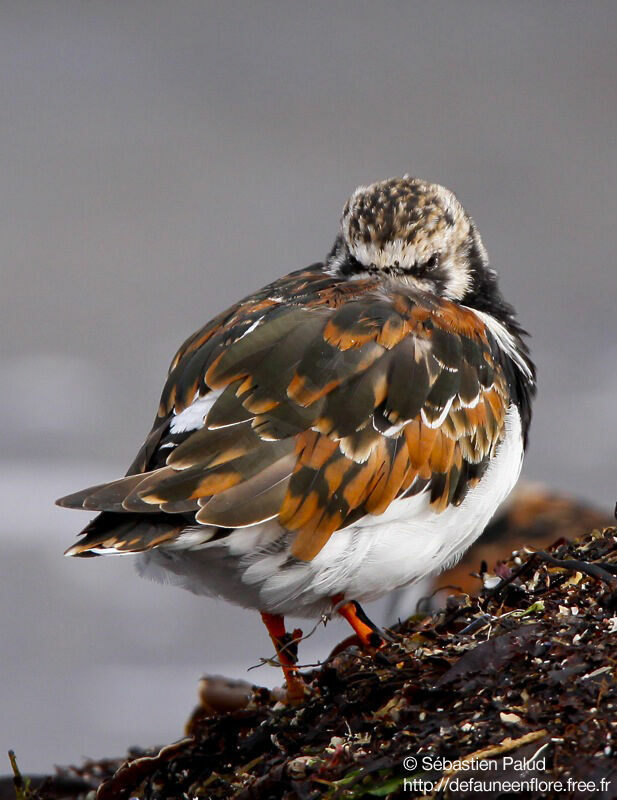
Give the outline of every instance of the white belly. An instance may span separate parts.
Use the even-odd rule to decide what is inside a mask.
[[[523,453],[520,418],[516,406],[511,405],[507,415],[505,436],[479,484],[468,492],[462,503],[437,514],[431,510],[427,493],[394,502],[383,515],[366,517],[348,528],[336,532],[311,563],[288,559],[291,537],[274,522],[237,530],[223,540],[196,549],[158,548],[139,556],[138,570],[145,576],[178,584],[197,594],[215,595],[244,606],[274,613],[313,616],[329,610],[331,596],[341,593],[348,599],[373,600],[401,586],[415,582],[454,563],[482,532],[499,505],[514,487],[521,469]]]

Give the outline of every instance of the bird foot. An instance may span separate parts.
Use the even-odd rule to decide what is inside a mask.
[[[392,637],[370,620],[358,602],[352,600],[339,605],[336,610],[351,625],[355,632],[356,636],[362,647],[365,651],[372,654],[384,648],[388,643],[393,641]],[[335,605],[341,602],[343,598],[339,594],[332,599]]]

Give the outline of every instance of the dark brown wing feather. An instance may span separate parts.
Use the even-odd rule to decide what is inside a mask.
[[[227,527],[248,526],[276,516],[282,526],[297,533],[292,553],[300,559],[311,560],[335,531],[368,514],[379,515],[397,498],[427,489],[435,513],[462,501],[469,487],[478,482],[502,435],[509,399],[506,379],[484,323],[471,311],[435,297],[393,288],[386,294],[377,278],[354,281],[332,278],[316,267],[283,278],[221,315],[184,343],[172,363],[153,429],[125,479],[79,492],[60,501],[62,505],[122,513],[193,512],[198,523]],[[213,390],[220,390],[202,428],[174,437],[169,430],[170,417]]]

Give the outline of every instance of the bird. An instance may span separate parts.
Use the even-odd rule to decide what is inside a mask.
[[[73,493],[57,501],[60,506],[98,512],[65,555],[81,557],[133,553],[140,575],[178,585],[198,595],[216,596],[259,612],[275,647],[292,703],[301,699],[307,691],[296,658],[302,630],[286,631],[285,616],[312,618],[337,613],[351,624],[360,645],[372,654],[384,646],[387,636],[367,616],[360,605],[453,565],[480,534],[518,479],[527,442],[537,378],[524,331],[500,290],[477,227],[453,192],[438,184],[407,174],[358,187],[345,204],[334,244],[323,260],[284,276],[228,308],[187,339],[172,359],[152,429],[124,477]]]

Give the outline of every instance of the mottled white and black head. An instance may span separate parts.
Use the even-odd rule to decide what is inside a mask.
[[[462,302],[475,290],[489,272],[494,281],[494,274],[489,270],[486,252],[474,223],[454,194],[445,187],[406,175],[402,178],[393,178],[357,188],[345,205],[341,221],[341,230],[328,260],[328,267],[347,275],[377,274],[453,301]]]

